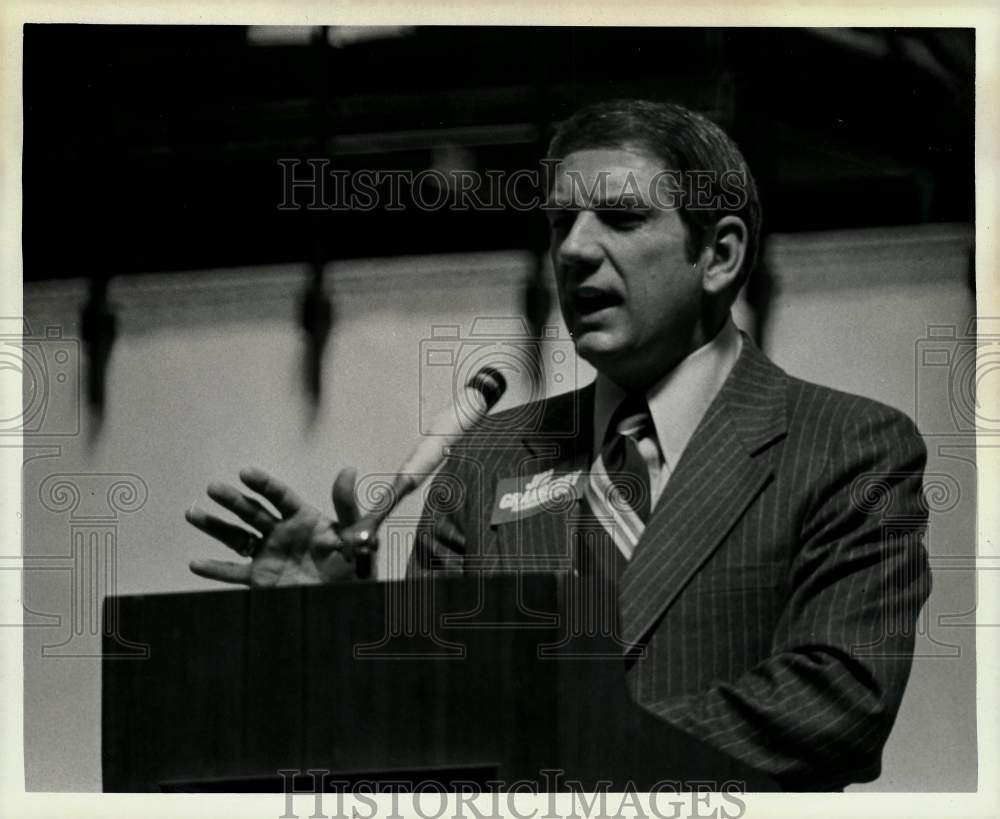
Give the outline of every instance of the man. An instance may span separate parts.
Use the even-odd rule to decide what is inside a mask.
[[[756,190],[740,152],[717,126],[682,107],[641,101],[618,101],[584,108],[561,126],[549,150],[556,165],[548,212],[561,309],[579,354],[599,371],[595,384],[524,410],[499,413],[447,459],[435,481],[463,488],[461,502],[442,512],[429,504],[419,529],[410,571],[494,572],[568,565],[575,576],[589,576],[616,599],[616,616],[609,626],[622,647],[629,690],[640,706],[797,789],[834,789],[878,776],[882,747],[895,719],[912,661],[915,619],[929,591],[929,573],[920,535],[927,519],[920,492],[926,451],[910,419],[879,403],[796,380],[771,363],[732,323],[730,308],[754,261],[761,217]],[[249,583],[316,582],[348,572],[336,527],[271,477],[252,469],[240,477],[277,506],[281,520],[235,489],[214,484],[208,493],[258,531],[262,539],[193,509],[190,521],[239,551],[251,545],[251,564],[194,563],[194,571],[215,579]],[[354,522],[353,473],[340,474],[333,494],[341,524]],[[574,504],[536,502],[539,488],[557,477],[575,498]],[[578,539],[582,526],[603,537]]]

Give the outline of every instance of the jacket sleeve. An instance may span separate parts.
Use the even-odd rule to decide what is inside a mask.
[[[877,777],[881,768],[881,751],[895,719],[911,668],[917,617],[930,592],[930,576],[923,537],[928,513],[921,494],[926,449],[910,419],[887,407],[871,405],[862,420],[853,420],[840,436],[811,498],[790,572],[792,589],[775,631],[769,656],[733,682],[719,682],[698,693],[655,701],[645,707],[672,724],[776,777],[785,788],[807,790],[834,789]]]

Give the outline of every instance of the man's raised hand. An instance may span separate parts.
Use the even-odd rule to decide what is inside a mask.
[[[340,537],[340,529],[355,522],[358,515],[354,494],[355,470],[346,468],[338,474],[333,490],[333,498],[339,521],[335,522],[302,499],[289,487],[258,467],[240,470],[239,477],[244,485],[270,503],[277,514],[254,497],[228,484],[212,482],[206,491],[210,498],[237,516],[248,528],[230,523],[193,506],[185,514],[189,522],[242,556],[250,558],[249,563],[203,559],[191,561],[190,569],[199,576],[223,582],[259,586],[318,584],[348,579],[354,576],[353,551]]]

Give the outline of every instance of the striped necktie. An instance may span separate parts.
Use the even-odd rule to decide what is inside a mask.
[[[600,453],[592,468],[585,492],[591,509],[611,536],[626,559],[631,558],[650,515],[652,503],[649,464],[640,449],[640,444],[645,438],[653,447],[654,430],[648,406],[643,396],[628,396],[617,408],[608,425],[608,433]]]

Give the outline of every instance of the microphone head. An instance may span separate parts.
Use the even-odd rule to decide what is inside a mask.
[[[506,380],[499,370],[490,366],[484,366],[468,382],[467,387],[474,389],[482,395],[485,401],[487,411],[497,403],[506,391],[507,385]]]

